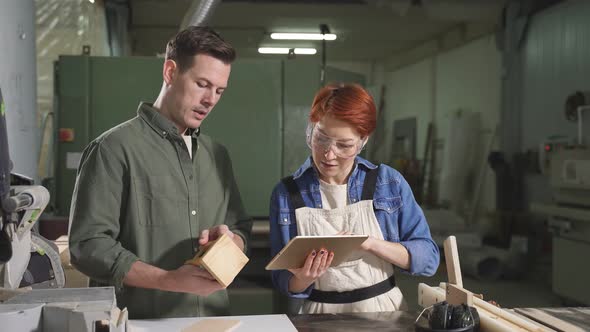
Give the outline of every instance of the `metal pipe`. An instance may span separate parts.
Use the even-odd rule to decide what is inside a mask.
[[[193,1],[191,4],[187,13],[182,20],[180,28],[181,30],[189,26],[202,26],[206,25],[209,18],[219,2],[219,0],[203,0],[201,1]]]

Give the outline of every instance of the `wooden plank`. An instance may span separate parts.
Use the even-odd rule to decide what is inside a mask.
[[[474,298],[474,304],[478,310],[481,308],[510,322],[529,331],[540,332],[547,331],[543,327],[536,325],[517,316],[507,311],[497,307],[487,302],[477,298]]]
[[[30,291],[33,289],[30,287],[24,287],[22,288],[16,289],[0,288],[0,303],[7,301],[14,297]]]
[[[182,328],[182,332],[227,332],[232,331],[238,327],[241,323],[241,321],[236,319],[226,319],[220,318],[218,319],[204,319],[197,322],[183,329]]]
[[[432,287],[427,285],[423,283],[419,283],[418,288],[418,305],[424,308],[431,306],[436,303],[442,302],[442,301],[446,300],[446,296],[445,292],[438,292],[437,290],[442,288],[436,287]]]
[[[548,326],[557,331],[570,332],[584,332],[585,330],[579,327],[564,321],[554,316],[535,308],[518,308],[513,310],[517,311],[516,312],[529,318],[540,323]]]
[[[462,276],[461,271],[459,258],[456,240],[455,236],[449,236],[443,243],[447,270],[449,283],[453,284],[461,288],[463,288]]]

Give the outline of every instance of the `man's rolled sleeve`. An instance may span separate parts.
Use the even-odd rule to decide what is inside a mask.
[[[130,269],[132,264],[138,260],[137,256],[125,249],[117,239],[121,229],[120,216],[122,212],[121,201],[124,194],[128,189],[128,178],[125,174],[125,168],[119,156],[102,142],[93,142],[85,150],[82,157],[73,194],[70,216],[69,245],[72,264],[80,271],[94,280],[113,286],[118,290],[122,288],[123,279]]]

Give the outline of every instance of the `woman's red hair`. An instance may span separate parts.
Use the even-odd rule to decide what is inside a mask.
[[[309,119],[313,123],[317,123],[326,115],[330,115],[337,119],[352,125],[363,138],[368,136],[376,129],[376,109],[372,96],[363,88],[357,84],[330,84],[320,89],[316,94],[313,101]]]

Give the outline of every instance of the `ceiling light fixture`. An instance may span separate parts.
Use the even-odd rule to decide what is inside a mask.
[[[289,54],[289,50],[293,50],[294,54],[303,55],[312,55],[317,53],[317,50],[314,48],[298,48],[278,47],[261,47],[257,49],[260,54]]]
[[[338,37],[334,34],[328,33],[329,34],[313,33],[271,33],[271,39],[280,40],[329,40],[331,41],[336,39]]]

